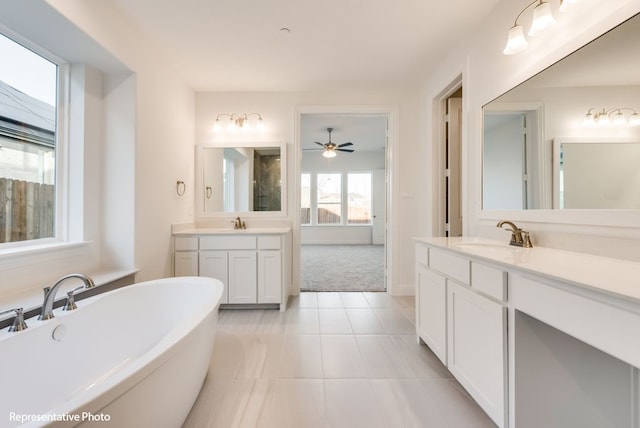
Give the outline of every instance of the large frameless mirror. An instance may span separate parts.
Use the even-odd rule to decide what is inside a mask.
[[[640,43],[640,16],[637,15],[494,100],[483,107],[483,211],[515,210],[588,209],[624,210],[640,208],[640,182],[636,176],[640,162],[637,146],[640,141],[640,57],[637,53],[637,47]],[[622,173],[621,160],[630,165],[634,173]]]

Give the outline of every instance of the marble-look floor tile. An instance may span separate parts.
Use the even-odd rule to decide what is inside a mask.
[[[416,336],[404,335],[398,335],[393,337],[398,345],[398,352],[402,352],[405,359],[413,372],[416,379],[451,379],[452,375],[438,358],[426,345],[418,343]]]
[[[331,335],[344,334],[354,334],[345,309],[336,309],[322,308],[318,309],[319,323],[319,330],[320,334],[327,334]]]
[[[258,335],[263,334],[271,335],[280,334],[285,334],[287,330],[289,311],[264,310],[262,315],[259,320],[254,333]]]
[[[370,307],[375,308],[397,308],[401,305],[398,302],[394,301],[394,298],[388,294],[384,292],[363,292],[363,295],[366,299]]]
[[[252,335],[240,335],[223,331],[219,331],[216,335],[209,372],[209,376],[215,378],[221,378],[236,379],[240,377],[252,346]]]
[[[255,330],[263,311],[259,310],[234,310],[224,309],[219,311],[219,315],[217,329],[223,331],[241,334],[251,334],[255,332]]]
[[[387,380],[386,387],[393,393],[404,427],[431,427],[435,428],[448,426],[435,403],[429,397],[425,395],[423,386],[416,380]],[[469,428],[475,428],[472,424]]]
[[[370,308],[369,303],[362,292],[341,292],[340,295],[344,308]]]
[[[416,333],[415,327],[408,319],[401,309],[395,308],[375,308],[374,311],[377,317],[379,318],[383,325],[387,334],[400,335],[404,334],[409,335],[415,335]]]
[[[447,426],[454,428],[465,428],[469,427],[480,428],[493,428],[496,426],[480,407],[456,381],[452,379],[433,379],[429,380],[421,380],[420,382],[429,397],[437,407],[447,423]]]
[[[257,335],[251,338],[249,347],[247,353],[243,359],[242,366],[238,376],[240,378],[248,378],[252,379],[265,378],[269,378],[273,379],[277,378],[282,357],[285,339],[286,335]]]
[[[339,292],[324,292],[317,294],[318,308],[343,308],[344,306]]]
[[[323,377],[320,336],[316,335],[288,335],[285,340],[281,359],[279,367],[279,378],[314,378],[319,379]]]
[[[298,297],[298,307],[303,308],[318,308],[318,299],[317,297],[318,293],[314,292],[301,292]]]
[[[413,372],[403,352],[398,352],[398,343],[392,336],[380,335],[360,335],[356,337],[358,346],[366,372],[368,379],[407,379],[413,377]]]
[[[382,323],[371,308],[348,308],[346,312],[354,334],[363,334],[367,335],[376,334],[386,334],[386,331]]]
[[[324,335],[320,336],[323,374],[324,378],[343,379],[366,378],[366,372],[355,337],[350,335],[334,336]]]
[[[325,380],[325,388],[327,417],[331,428],[352,428],[361,427],[365,428],[384,427],[402,427],[402,418],[392,393],[387,387],[385,383],[364,379],[337,380]]]
[[[319,326],[318,309],[314,308],[302,308],[291,310],[287,319],[287,334],[319,334]]]
[[[240,427],[241,423],[255,384],[255,380],[243,379],[239,380],[233,379],[207,379],[190,415],[182,428],[189,428]],[[193,411],[199,409],[200,411]]]
[[[324,382],[320,379],[281,379],[276,381],[272,396],[262,412],[260,422],[257,426],[279,428],[326,428],[328,425],[325,410]]]

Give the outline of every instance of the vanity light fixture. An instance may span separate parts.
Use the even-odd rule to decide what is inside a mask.
[[[214,126],[214,130],[218,131],[222,129],[222,123],[220,119],[222,117],[228,117],[227,129],[231,131],[238,129],[250,129],[250,117],[255,116],[257,117],[256,122],[257,120],[256,128],[259,130],[264,130],[264,125],[263,120],[260,114],[256,113],[248,113],[238,114],[232,113],[234,114],[218,114],[215,121]]]
[[[533,12],[533,20],[528,35],[533,37],[537,35],[547,27],[555,22],[551,9],[550,2],[543,0],[535,0],[521,10],[515,19],[514,24],[509,31],[507,43],[502,54],[509,55],[519,53],[527,48],[528,43],[524,35],[524,31],[523,26],[517,22],[524,12],[535,5]]]
[[[579,2],[581,0],[561,0],[561,3],[559,9],[560,12],[564,12],[569,9],[573,5]]]
[[[587,126],[600,125],[609,125],[611,124],[621,126],[623,125],[636,126],[640,125],[640,116],[636,110],[631,108],[614,108],[597,110],[594,108],[590,108],[585,115],[583,123]]]

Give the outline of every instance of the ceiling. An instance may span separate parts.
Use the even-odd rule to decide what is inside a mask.
[[[343,115],[332,115],[308,114],[301,117],[301,147],[304,155],[309,155],[315,152],[322,153],[322,148],[314,142],[327,143],[329,138],[327,128],[333,128],[331,139],[333,143],[338,144],[352,142],[353,146],[344,148],[353,149],[357,152],[382,151],[385,147],[387,124],[387,116]]]
[[[448,1],[414,0],[251,0],[237,1],[205,0],[99,0],[109,2],[148,38],[196,91],[297,91],[397,89],[416,86],[426,67],[434,62],[458,41],[464,29],[472,28],[490,12],[499,0],[452,0]]]

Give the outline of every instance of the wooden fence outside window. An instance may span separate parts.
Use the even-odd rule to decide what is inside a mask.
[[[42,184],[0,177],[0,243],[21,241],[52,237],[54,236],[54,202],[55,198],[54,185]]]

